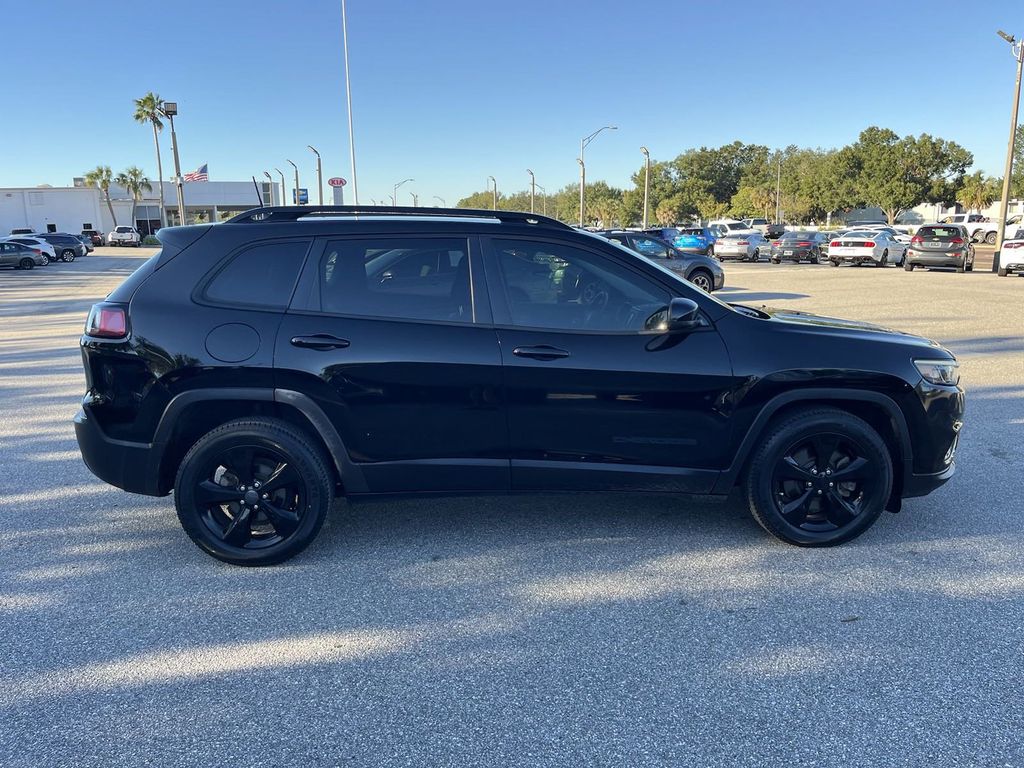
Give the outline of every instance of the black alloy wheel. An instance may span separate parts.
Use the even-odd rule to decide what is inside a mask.
[[[751,512],[759,524],[779,539],[802,546],[832,546],[851,540],[869,528],[884,509],[892,488],[892,463],[884,442],[870,425],[848,412],[823,408],[800,411],[776,424],[751,460],[746,486]]]
[[[228,423],[209,432],[190,449],[179,469],[175,484],[175,503],[182,526],[197,545],[216,558],[239,565],[269,565],[288,559],[306,547],[314,538],[325,520],[333,495],[333,482],[320,451],[304,434],[289,424],[272,419],[252,418]]]
[[[701,269],[695,269],[688,279],[691,283],[705,292],[710,293],[713,289],[713,279],[711,275],[707,270]]]

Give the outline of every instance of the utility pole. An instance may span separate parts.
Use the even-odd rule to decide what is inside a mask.
[[[164,102],[161,106],[161,110],[168,119],[170,124],[171,132],[172,150],[175,167],[175,177],[177,193],[177,198],[179,218],[179,225],[185,225],[185,206],[184,199],[183,178],[181,173],[178,146],[173,118],[178,112],[176,102]]]
[[[535,176],[533,171],[527,168],[527,172],[530,176],[531,180],[530,208],[530,212],[533,213],[535,212],[535,188],[536,190]]]
[[[650,156],[649,151],[644,145],[640,149],[645,158],[644,187],[643,208],[642,227],[647,230],[648,227],[649,174],[650,166]]]
[[[318,195],[318,205],[323,206],[322,168],[321,157],[319,152],[313,147],[307,144],[307,146],[316,156],[317,187]]]
[[[1024,70],[1024,41],[1019,41],[999,29],[998,34],[1011,46],[1011,50],[1017,61],[1016,76],[1010,129],[1002,188],[1002,194],[996,244],[993,259],[992,272],[998,271],[1007,220],[1011,178],[1013,167],[1013,154],[1017,128],[1022,77],[1022,70]]]
[[[297,165],[290,160],[285,160],[294,167],[294,198],[295,196],[294,205],[300,205],[299,176]]]

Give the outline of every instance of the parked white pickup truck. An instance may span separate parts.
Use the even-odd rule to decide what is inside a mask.
[[[973,241],[986,243],[993,246],[996,242],[998,229],[998,221],[989,219],[979,214],[952,214],[942,218],[938,223],[943,224],[959,224],[965,226]],[[1016,215],[1008,218],[1004,238],[1011,238],[1015,234],[1021,220],[1022,215]]]
[[[109,233],[107,237],[107,244],[113,246],[130,246],[139,247],[142,241],[142,237],[138,230],[134,227],[128,226],[116,226],[114,230]]]

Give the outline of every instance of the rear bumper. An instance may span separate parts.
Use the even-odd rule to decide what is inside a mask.
[[[963,266],[966,261],[966,255],[962,253],[953,254],[947,253],[932,253],[924,251],[909,250],[906,255],[906,260],[908,263],[917,264],[925,266],[946,267],[956,267]]]
[[[945,469],[937,473],[925,474],[909,474],[905,479],[902,494],[903,498],[921,497],[927,495],[947,482],[955,474],[956,465],[954,461]]]
[[[152,444],[126,441],[113,439],[104,434],[96,420],[83,408],[74,417],[76,437],[85,464],[95,476],[109,484],[130,492],[153,496],[165,495],[158,490],[158,467],[159,453]]]

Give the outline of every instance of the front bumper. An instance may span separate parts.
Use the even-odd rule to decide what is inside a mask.
[[[927,495],[947,482],[955,474],[956,465],[954,461],[945,469],[937,473],[923,474],[910,474],[905,478],[902,493],[903,498],[921,497]]]
[[[74,417],[76,438],[85,464],[95,476],[109,484],[130,492],[153,496],[165,495],[158,490],[160,452],[151,444],[118,440],[105,435],[95,418],[91,418],[84,407]]]

